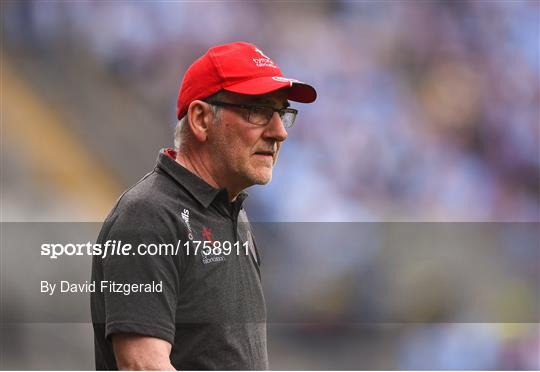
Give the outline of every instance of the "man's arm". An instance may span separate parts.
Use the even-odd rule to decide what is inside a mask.
[[[158,338],[126,333],[119,333],[112,335],[113,348],[117,365],[119,370],[165,370],[172,371],[176,370],[172,365],[170,361],[171,345],[169,342]]]

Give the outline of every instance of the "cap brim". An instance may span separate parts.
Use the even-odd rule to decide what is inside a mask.
[[[317,97],[316,90],[310,85],[302,82],[285,80],[280,81],[276,80],[272,77],[261,77],[223,87],[225,90],[236,93],[250,95],[258,95],[267,94],[284,88],[288,88],[288,99],[292,101],[304,103],[311,103],[315,101]]]

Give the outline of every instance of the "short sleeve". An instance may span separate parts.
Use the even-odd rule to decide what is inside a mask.
[[[116,333],[131,333],[160,338],[174,344],[176,306],[179,293],[179,282],[181,266],[180,254],[173,249],[178,246],[179,235],[167,215],[148,203],[131,203],[120,211],[115,211],[117,214],[108,227],[108,233],[100,239],[102,244],[109,240],[117,246],[132,245],[128,255],[110,255],[102,259],[103,280],[107,287],[102,291],[105,310],[105,337],[107,338]],[[144,254],[149,252],[148,248],[151,244],[169,248],[154,255]],[[101,283],[96,283],[96,289],[101,287]],[[131,291],[131,288],[138,288],[138,291]]]

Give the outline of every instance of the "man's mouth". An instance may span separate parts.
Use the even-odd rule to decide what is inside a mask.
[[[276,152],[270,151],[257,151],[253,154],[256,155],[269,158],[272,159],[274,159],[275,153]]]
[[[258,155],[271,156],[273,157],[275,153],[272,151],[256,151],[255,154]]]

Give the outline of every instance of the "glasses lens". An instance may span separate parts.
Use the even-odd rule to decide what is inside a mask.
[[[281,116],[282,122],[285,128],[290,128],[293,126],[296,116],[296,114],[292,112],[283,112],[285,113]]]
[[[272,108],[257,106],[250,107],[248,121],[252,124],[260,126],[265,126],[269,123],[273,116],[275,111]],[[279,114],[285,128],[289,128],[293,126],[296,116],[296,111],[292,110],[280,110]]]
[[[269,108],[255,106],[251,108],[249,116],[249,122],[256,125],[260,125],[263,126],[267,124],[272,117],[273,113],[273,109]]]

